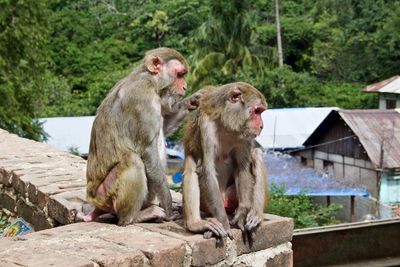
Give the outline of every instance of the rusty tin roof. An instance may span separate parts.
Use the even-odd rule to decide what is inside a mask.
[[[398,75],[397,75],[390,78],[368,86],[362,89],[362,91],[366,92],[383,93],[393,93],[400,94],[400,76]]]
[[[377,168],[400,168],[400,114],[395,110],[375,110],[342,110],[338,111],[340,115],[346,123],[353,131],[356,134],[367,153],[371,161],[375,166]],[[381,158],[381,151],[383,151],[383,166],[380,166]]]

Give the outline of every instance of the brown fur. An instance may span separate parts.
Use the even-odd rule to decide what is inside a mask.
[[[219,236],[230,235],[230,229],[227,215],[223,203],[234,204],[235,216],[231,222],[243,230],[253,232],[262,219],[263,210],[266,203],[266,183],[267,175],[261,148],[255,146],[255,138],[251,115],[254,107],[267,107],[264,96],[256,89],[248,84],[239,82],[216,87],[210,86],[203,89],[198,112],[196,116],[186,125],[184,134],[185,162],[183,197],[184,197],[184,221],[187,228],[194,232],[205,232],[205,237],[210,237],[210,233]],[[204,220],[200,216],[200,209],[213,218]]]
[[[93,124],[87,166],[87,199],[101,211],[114,213],[118,216],[120,225],[124,225],[134,222],[171,216],[172,202],[165,178],[165,155],[162,155],[163,145],[163,129],[169,131],[177,127],[187,113],[193,98],[188,98],[178,102],[186,88],[186,83],[183,77],[165,75],[167,69],[175,70],[179,67],[179,72],[187,73],[188,69],[187,61],[176,51],[168,48],[158,48],[147,52],[141,64],[128,76],[119,81],[111,90],[99,107]],[[157,197],[162,208],[151,207]],[[88,217],[87,220],[93,220],[96,216]],[[102,213],[96,210],[95,214]]]

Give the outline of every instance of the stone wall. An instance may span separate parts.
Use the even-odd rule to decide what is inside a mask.
[[[52,148],[44,144],[21,138],[0,129],[0,208],[23,218],[32,225],[36,231],[25,236],[13,238],[0,238],[0,266],[292,266],[293,255],[290,242],[292,238],[293,224],[291,219],[265,214],[265,218],[252,240],[245,236],[237,229],[233,230],[234,240],[203,239],[202,235],[194,235],[186,231],[182,226],[182,221],[168,222],[157,224],[146,223],[133,225],[126,227],[119,227],[114,224],[97,222],[87,223],[78,222],[85,208],[89,206],[85,201],[85,189],[86,183],[85,172],[86,162],[80,158]],[[173,194],[174,201],[179,202],[180,194]]]
[[[81,158],[52,148],[45,144],[26,139],[24,139],[0,129],[0,207],[9,211],[23,218],[32,224],[35,230],[40,230],[50,228],[55,226],[69,224],[77,221],[77,213],[82,211],[82,206],[85,199],[85,191],[86,179],[85,174],[86,162]]]

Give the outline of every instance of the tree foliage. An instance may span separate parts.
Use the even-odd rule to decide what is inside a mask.
[[[39,140],[44,139],[45,135],[41,133],[40,123],[32,119],[39,113],[43,102],[43,91],[40,86],[45,82],[43,79],[42,74],[46,68],[46,63],[47,57],[46,53],[47,33],[47,21],[48,11],[44,0],[28,2],[21,0],[2,0],[0,3],[0,128],[5,129],[18,134],[21,136]]]
[[[160,46],[168,46],[176,49],[189,59],[191,70],[188,75],[189,93],[193,92],[207,84],[220,84],[242,80],[253,84],[265,94],[270,107],[315,106],[335,106],[343,108],[371,108],[377,106],[376,95],[361,93],[360,89],[366,85],[398,74],[400,67],[400,38],[397,33],[400,26],[400,3],[394,0],[336,1],[318,1],[290,0],[282,1],[280,8],[284,59],[285,67],[277,68],[276,35],[274,1],[254,0],[235,1],[187,0],[98,0],[56,0],[46,1],[0,0],[0,127],[29,138],[40,139],[45,138],[40,126],[34,119],[40,116],[64,116],[93,115],[97,107],[110,89],[119,79],[129,73],[147,50]]]

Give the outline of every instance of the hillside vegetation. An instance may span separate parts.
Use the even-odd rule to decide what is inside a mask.
[[[188,79],[191,94],[205,84],[218,84],[241,80],[252,84],[263,92],[272,108],[300,106],[335,106],[345,108],[374,108],[377,104],[376,95],[361,93],[360,89],[366,85],[399,74],[400,64],[400,2],[395,0],[366,0],[362,1],[346,0],[323,1],[287,0],[280,2],[280,12],[284,62],[284,67],[278,67],[274,1],[157,0],[50,0],[25,1],[21,0],[2,0],[0,4],[0,127],[25,137],[41,140],[45,137],[40,125],[34,118],[49,116],[67,116],[94,115],[97,107],[111,87],[122,77],[131,71],[146,50],[161,46],[165,46],[177,49],[188,59],[191,69]]]

